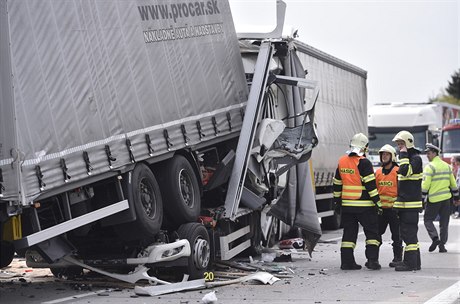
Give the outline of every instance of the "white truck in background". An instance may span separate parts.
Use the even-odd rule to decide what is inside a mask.
[[[128,275],[104,272],[103,267],[132,269],[138,265],[180,266],[193,278],[202,278],[211,259],[228,259],[245,250],[255,252],[260,250],[262,236],[260,216],[261,208],[273,206],[288,211],[281,219],[311,235],[310,251],[322,233],[317,218],[308,159],[318,142],[314,125],[314,108],[318,95],[317,83],[305,79],[304,70],[290,41],[279,38],[273,41],[258,37],[242,38],[242,43],[257,45],[257,54],[245,48],[240,49],[227,1],[208,0],[188,3],[171,0],[128,0],[75,2],[0,0],[0,209],[1,267],[8,265],[16,252],[24,253],[29,267],[49,267],[55,275],[77,274],[85,267],[133,283],[140,279],[164,283],[148,276],[145,266]],[[254,62],[251,69],[242,68],[245,57]]]
[[[424,164],[429,163],[424,151],[426,143],[432,143],[439,145],[439,141],[442,129],[449,121],[452,117],[452,113],[457,112],[460,107],[452,104],[427,102],[423,103],[379,103],[369,108],[368,119],[369,149],[369,153],[368,157],[372,162],[375,167],[381,166],[378,151],[384,144],[396,145],[392,141],[395,134],[402,130],[406,130],[412,133],[415,141],[415,145],[422,153],[422,157]]]

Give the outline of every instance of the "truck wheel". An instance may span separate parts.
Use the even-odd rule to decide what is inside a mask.
[[[15,251],[14,246],[11,242],[5,241],[1,241],[0,252],[0,268],[3,268],[9,265],[12,261],[13,260]]]
[[[131,173],[131,183],[127,185],[128,199],[135,210],[136,218],[135,222],[119,226],[117,230],[118,234],[125,240],[139,239],[153,239],[160,230],[163,218],[163,204],[159,186],[152,172],[146,164],[137,164],[133,171]],[[130,180],[127,178],[123,180]]]
[[[163,178],[160,182],[163,190],[164,201],[168,203],[165,206],[165,212],[168,216],[167,217],[176,227],[184,223],[196,221],[200,213],[201,207],[201,203],[200,190],[197,177],[189,161],[183,155],[176,155],[170,160],[169,160],[164,169],[164,174]]]
[[[186,223],[188,224],[181,225],[177,231],[178,234],[181,239],[186,239],[189,241],[191,248],[191,254],[188,258],[188,264],[184,272],[189,275],[191,279],[200,279],[204,278],[204,274],[209,264],[210,260],[210,245],[209,236],[206,229],[202,224],[196,223]]]
[[[327,230],[336,230],[341,228],[341,213],[336,210],[334,210],[334,214],[331,216],[322,218],[321,220],[322,222],[322,229]]]

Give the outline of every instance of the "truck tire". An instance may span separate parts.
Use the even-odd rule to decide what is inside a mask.
[[[188,223],[180,226],[177,232],[181,239],[186,239],[189,241],[191,248],[191,254],[188,258],[188,265],[184,268],[185,273],[189,275],[190,279],[200,279],[204,278],[204,274],[206,271],[210,261],[211,256],[209,235],[206,229],[202,224],[196,223]]]
[[[119,235],[125,240],[139,239],[148,240],[153,240],[155,236],[160,230],[163,219],[163,207],[162,198],[159,185],[152,172],[147,165],[140,163],[134,169],[131,173],[131,181],[129,184],[129,178],[123,179],[128,182],[127,189],[127,193],[128,199],[133,207],[136,215],[136,220],[126,225],[121,225],[116,227]]]
[[[341,214],[339,211],[335,210],[334,209],[334,214],[331,216],[322,218],[321,221],[322,221],[322,225],[321,225],[323,230],[336,230],[341,228]]]
[[[12,261],[14,257],[15,251],[14,246],[11,242],[5,241],[1,241],[0,245],[0,268],[3,268],[9,266]]]
[[[188,222],[193,222],[197,220],[200,214],[201,208],[201,203],[200,190],[198,180],[192,166],[184,156],[180,155],[176,155],[166,163],[166,165],[163,170],[164,174],[160,182],[164,200],[166,203],[164,207],[167,218],[175,227]]]

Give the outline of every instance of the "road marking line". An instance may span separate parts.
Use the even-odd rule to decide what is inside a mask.
[[[425,304],[432,304],[451,303],[457,303],[458,300],[460,300],[460,292],[459,294],[460,286],[460,281],[459,281],[454,284],[443,291],[437,295],[433,297],[424,303]]]

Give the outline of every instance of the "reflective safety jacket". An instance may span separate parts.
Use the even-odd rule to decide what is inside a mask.
[[[341,203],[343,212],[362,212],[364,207],[365,208],[380,206],[380,199],[377,191],[372,164],[367,158],[351,153],[351,154],[340,157],[334,180],[334,198]]]
[[[377,187],[378,192],[381,200],[382,208],[392,208],[395,201],[396,201],[398,193],[397,182],[398,184],[397,176],[397,172],[399,168],[397,165],[393,165],[390,170],[386,170],[382,167],[376,170],[375,174]]]
[[[409,211],[422,208],[422,198],[421,185],[423,170],[422,160],[418,152],[415,148],[411,148],[406,152],[400,152],[400,166],[398,172],[398,196],[393,206],[393,208],[400,210],[409,210]]]
[[[453,196],[458,199],[459,194],[456,182],[452,172],[452,168],[437,155],[429,164],[425,166],[423,173],[422,190],[422,194],[428,197],[428,203],[435,203],[447,200]]]

